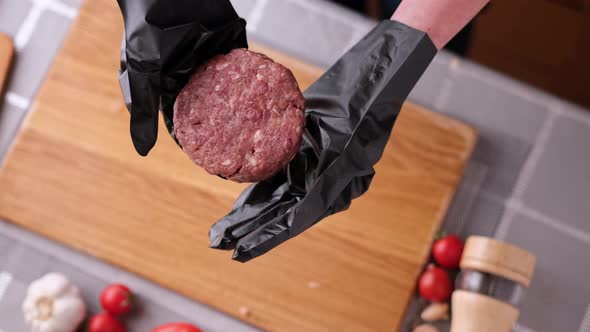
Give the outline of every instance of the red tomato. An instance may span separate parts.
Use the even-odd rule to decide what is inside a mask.
[[[432,254],[436,262],[441,266],[445,268],[452,269],[458,269],[461,258],[464,246],[463,241],[458,237],[454,235],[448,235],[440,239],[435,242],[432,248]]]
[[[448,299],[451,293],[452,289],[451,281],[447,272],[444,270],[433,265],[430,265],[422,274],[419,279],[418,288],[419,286],[419,292],[422,297],[432,302],[443,302]]]
[[[131,310],[132,306],[132,295],[130,291],[126,286],[119,284],[113,284],[106,287],[102,292],[100,296],[100,301],[102,306],[104,310],[113,315],[121,315],[127,313]]]
[[[193,325],[186,323],[169,323],[161,326],[156,327],[152,332],[204,332],[201,329]]]
[[[124,325],[118,321],[115,317],[107,313],[102,313],[93,316],[90,320],[88,324],[88,332],[125,332],[127,331]]]
[[[163,325],[156,328],[151,332],[202,332],[202,330],[190,324],[186,323],[169,323],[164,325]]]

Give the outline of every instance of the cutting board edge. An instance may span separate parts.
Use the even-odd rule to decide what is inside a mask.
[[[444,203],[444,209],[442,209],[438,220],[438,225],[432,228],[429,237],[433,241],[437,232],[443,224],[446,214],[456,194],[465,173],[467,166],[476,146],[479,136],[479,130],[476,128],[458,119],[440,114],[427,109],[425,106],[409,101],[405,102],[411,104],[420,111],[435,114],[459,127],[463,128],[462,133],[466,137],[466,141],[470,142],[468,148],[465,152],[464,162],[457,178],[455,182],[451,193],[445,197]],[[399,330],[401,327],[403,322],[403,318],[406,314],[413,299],[412,293],[416,292],[414,287],[406,299],[406,301],[401,319],[396,322],[396,326],[394,330]],[[419,277],[424,267],[428,262],[428,257],[430,256],[431,246],[423,247],[422,259],[423,257],[424,266],[418,268],[415,274],[415,284],[417,284]]]
[[[4,96],[7,88],[7,84],[10,76],[11,70],[11,66],[14,60],[15,51],[15,47],[13,43],[12,38],[8,35],[4,33],[0,33],[0,46],[3,45],[4,49],[0,48],[0,51],[8,51],[3,55],[7,55],[6,59],[1,58],[2,54],[0,54],[0,72],[0,98]]]

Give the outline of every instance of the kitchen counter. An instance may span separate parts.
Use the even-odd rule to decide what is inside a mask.
[[[537,271],[526,297],[516,331],[590,331],[590,292],[585,280],[590,271],[584,253],[590,251],[590,230],[588,196],[590,189],[590,177],[586,173],[590,166],[590,112],[445,52],[440,52],[410,96],[411,100],[437,111],[462,120],[480,129],[480,139],[444,225],[445,230],[466,235],[475,234],[493,236],[513,242],[534,252],[538,256]],[[234,0],[238,12],[248,20],[249,38],[326,68],[374,26],[375,22],[320,0]],[[3,0],[0,4],[0,30],[14,36],[18,52],[14,70],[0,112],[0,161],[5,156],[32,101],[48,67],[77,11],[80,0]],[[23,329],[1,316],[15,311],[13,307],[28,281],[44,270],[59,269],[79,271],[81,283],[98,285],[106,280],[100,276],[136,278],[99,262],[0,221],[0,304],[0,330],[17,331]],[[253,329],[144,281],[147,307],[162,308],[163,315],[154,315],[153,320],[188,317],[191,311],[194,321],[213,331],[237,331]],[[407,323],[411,323],[419,302],[410,305]],[[31,259],[43,265],[35,269],[23,267]],[[187,306],[197,311],[178,309]],[[95,285],[91,292],[99,291]]]

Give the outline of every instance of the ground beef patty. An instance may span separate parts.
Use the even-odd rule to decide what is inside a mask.
[[[174,107],[174,120],[175,134],[183,149],[193,162],[202,167],[207,171],[238,182],[255,182],[268,178],[284,167],[294,155],[300,146],[304,125],[304,99],[293,75],[288,69],[261,54],[242,49],[235,49],[228,54],[216,56],[199,68],[177,97]]]

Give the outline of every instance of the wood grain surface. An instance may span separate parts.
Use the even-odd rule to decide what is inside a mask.
[[[489,296],[468,291],[462,290],[453,291],[452,298],[452,307],[451,332],[509,332],[514,330],[513,327],[519,315],[519,311],[516,307]]]
[[[147,158],[139,157],[133,149],[129,135],[129,117],[124,107],[116,78],[122,23],[115,1],[87,1],[60,52],[0,173],[0,217],[33,231],[95,256],[267,330],[280,331],[390,331],[398,325],[413,291],[417,276],[428,255],[430,242],[442,219],[476,140],[476,132],[468,126],[411,105],[405,106],[387,150],[377,168],[377,174],[369,192],[354,202],[350,210],[328,218],[300,236],[287,242],[266,255],[245,264],[230,261],[231,252],[209,250],[207,233],[211,224],[226,213],[243,186],[207,174],[193,164],[172,141],[161,122],[158,143]],[[270,55],[292,68],[303,89],[322,73],[318,69],[269,50]],[[240,316],[239,307],[249,308],[249,315]]]
[[[14,52],[14,47],[11,39],[7,34],[0,33],[0,99],[3,94],[5,85],[8,75]]]

